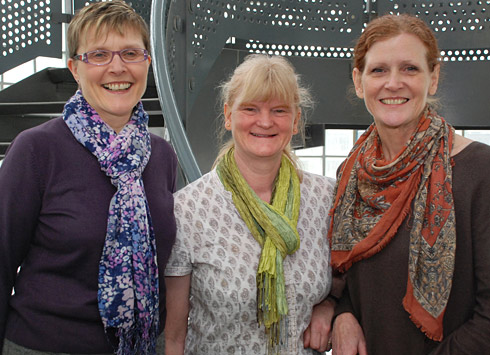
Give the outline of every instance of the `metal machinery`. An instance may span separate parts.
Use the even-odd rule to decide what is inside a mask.
[[[414,0],[246,0],[141,0],[128,2],[150,22],[152,36],[152,57],[154,81],[150,80],[148,105],[154,105],[157,90],[160,105],[151,107],[156,114],[160,107],[187,182],[194,180],[210,168],[218,149],[216,133],[221,108],[216,103],[217,87],[249,53],[261,52],[288,56],[314,94],[316,105],[314,112],[308,116],[306,138],[294,144],[299,148],[323,144],[324,128],[364,128],[372,121],[361,102],[350,94],[352,47],[364,26],[371,18],[387,13],[411,13],[426,21],[436,33],[443,56],[443,75],[438,92],[442,105],[441,114],[456,127],[462,129],[484,129],[490,126],[490,19],[490,1]],[[0,4],[0,20],[2,48],[0,48],[0,73],[37,55],[54,55],[61,50],[61,22],[67,22],[58,6],[61,0],[2,0]],[[31,97],[14,98],[5,94],[17,85],[0,92],[0,141],[4,141],[5,113],[23,109],[11,103],[33,101]],[[21,123],[34,115],[22,114],[14,124],[21,128],[37,122]],[[41,26],[44,32],[37,32],[37,40],[32,38],[33,29]],[[74,0],[74,9],[79,8],[89,2]]]

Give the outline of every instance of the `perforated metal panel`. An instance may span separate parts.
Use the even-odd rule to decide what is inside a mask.
[[[187,41],[186,57],[187,65],[187,83],[188,93],[186,111],[190,110],[194,103],[196,94],[200,91],[202,82],[230,37],[247,41],[251,50],[289,53],[304,56],[338,58],[351,55],[348,49],[363,27],[364,1],[304,1],[292,0],[270,1],[251,1],[239,0],[231,1],[209,0],[187,0],[187,21],[185,21]],[[174,59],[181,64],[183,58],[177,53]],[[169,19],[171,27],[175,27],[177,19]],[[171,57],[169,61],[172,67],[176,67]],[[183,83],[174,82],[177,87]]]
[[[468,0],[464,1],[458,0],[440,1],[442,0],[430,1],[425,0],[411,1],[387,0],[376,2],[377,6],[377,10],[380,15],[388,13],[409,13],[415,15],[423,20],[433,29],[437,36],[440,47],[444,49],[473,49],[490,48],[490,1],[484,1],[480,0],[474,1]]]
[[[126,0],[124,1],[134,8],[137,13],[144,18],[149,26],[150,20],[151,0]],[[74,9],[77,10],[91,3],[102,1],[100,0],[94,0],[90,1],[84,0],[74,0]]]
[[[311,58],[347,59],[351,59],[352,57],[353,49],[346,47],[329,47],[310,45],[297,45],[268,43],[264,43],[256,40],[250,40],[245,44],[244,48],[252,53],[260,53],[272,55],[278,55],[291,57],[292,56]]]
[[[58,23],[53,20],[53,14],[61,14],[61,0],[0,0],[0,74],[38,56],[45,56],[57,58],[61,58],[62,54],[62,28],[61,23]]]
[[[311,86],[318,102],[324,101],[323,92],[329,91],[329,103],[318,111],[317,120],[322,123],[330,114],[340,118],[346,107],[350,106],[341,88],[345,88],[350,80],[349,76],[353,42],[363,28],[365,13],[365,2],[361,0],[328,1],[318,0],[305,1],[301,0],[257,1],[176,0],[162,1],[155,0],[153,6],[152,28],[153,32],[152,45],[157,48],[153,63],[156,72],[166,72],[161,81],[168,79],[178,107],[178,115],[185,127],[185,134],[178,133],[179,138],[186,134],[192,146],[192,151],[203,170],[208,170],[217,152],[216,128],[215,124],[220,108],[216,107],[217,85],[232,72],[249,52],[261,52],[292,56],[294,65],[304,77],[307,86]],[[165,37],[166,59],[165,68],[162,68],[161,47]],[[187,160],[188,153],[178,151],[180,162]],[[365,116],[364,109],[360,106],[357,121]],[[171,115],[166,115],[166,122],[176,119]],[[159,23],[166,23],[166,30],[162,31]],[[161,92],[168,92],[166,88],[160,87]],[[164,109],[166,100],[160,100]],[[329,61],[321,60],[327,58],[333,59]],[[194,167],[188,167],[191,172]],[[311,79],[316,78],[315,84]]]
[[[448,62],[474,61],[490,61],[490,49],[485,48],[481,49],[474,49],[464,50],[466,49],[458,50],[444,50],[440,52],[443,57],[443,61]]]
[[[461,128],[473,128],[490,127],[490,103],[487,93],[490,89],[490,1],[370,0],[272,0],[264,1],[242,0],[154,0],[153,8],[161,10],[153,20],[165,23],[166,29],[153,34],[153,45],[157,47],[163,43],[158,40],[165,37],[166,68],[159,67],[163,61],[156,55],[153,62],[156,71],[168,71],[169,84],[166,93],[173,92],[181,121],[195,157],[203,171],[208,170],[217,152],[214,123],[220,109],[216,107],[217,87],[249,53],[264,53],[288,56],[314,94],[317,105],[314,114],[309,117],[309,123],[341,128],[362,128],[373,122],[362,101],[349,96],[349,88],[352,84],[351,77],[352,47],[369,19],[387,13],[411,13],[425,21],[434,31],[439,42],[445,64],[443,70],[446,74],[438,87],[443,106],[441,112],[448,121]],[[167,121],[176,118],[169,115]],[[180,160],[187,159],[179,155]]]
[[[291,56],[332,59],[352,59],[352,47],[369,17],[389,13],[411,13],[425,21],[436,33],[444,60],[450,62],[473,61],[490,61],[490,1],[429,1],[425,0],[411,1],[397,0],[371,1],[353,0],[335,1],[313,0],[308,1],[296,0],[255,1],[245,0],[223,1],[217,0],[183,0],[171,2],[167,31],[169,47],[169,66],[175,89],[179,97],[186,96],[185,107],[180,106],[185,118],[192,108],[209,71],[224,47],[252,52]],[[186,65],[185,79],[177,73],[184,60]]]

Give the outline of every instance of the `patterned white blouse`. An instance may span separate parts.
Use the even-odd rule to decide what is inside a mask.
[[[165,272],[166,276],[181,276],[191,274],[190,305],[189,321],[184,354],[214,355],[221,354],[266,354],[267,340],[263,326],[259,327],[256,318],[256,275],[261,249],[234,206],[231,193],[225,190],[215,170],[214,170],[175,193],[175,214],[177,222],[177,238]],[[280,355],[318,354],[318,352],[303,348],[303,333],[309,324],[313,307],[326,297],[331,287],[330,251],[327,238],[328,214],[332,199],[334,186],[333,179],[305,172],[301,188],[301,200],[298,230],[301,242],[299,250],[285,258],[284,263],[287,302],[289,307],[288,322],[288,344]]]

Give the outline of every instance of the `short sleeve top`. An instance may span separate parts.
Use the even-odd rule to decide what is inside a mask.
[[[215,170],[175,193],[175,215],[177,223],[177,238],[166,269],[166,276],[181,276],[191,274],[189,322],[185,348],[185,354],[266,354],[267,342],[264,327],[258,327],[256,312],[256,272],[261,252],[261,248],[250,232],[234,206],[231,193],[225,190]],[[286,294],[289,310],[287,321],[288,343],[280,354],[317,354],[312,349],[303,349],[303,333],[310,321],[313,306],[324,300],[331,287],[330,251],[327,238],[328,214],[332,199],[334,187],[333,179],[305,172],[301,187],[300,213],[297,227],[300,238],[300,248],[293,254],[286,257],[284,263]]]

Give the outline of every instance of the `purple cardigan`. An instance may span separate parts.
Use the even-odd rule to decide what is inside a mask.
[[[108,207],[115,190],[109,179],[101,170],[97,159],[75,139],[62,119],[57,118],[23,132],[15,139],[8,151],[0,171],[0,353],[4,337],[24,347],[42,351],[74,353],[109,353],[113,350],[106,337],[98,311],[97,296],[99,263],[106,233]],[[176,228],[173,212],[173,195],[176,185],[176,171],[177,161],[174,151],[164,139],[151,134],[151,157],[143,173],[143,178],[156,238],[158,264],[160,269],[160,313],[162,330],[165,322],[165,298],[164,269],[175,239]],[[15,285],[15,295],[10,294]]]

